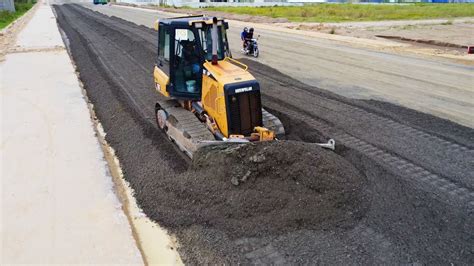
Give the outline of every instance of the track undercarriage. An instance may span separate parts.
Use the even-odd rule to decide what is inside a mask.
[[[207,121],[203,120],[202,116],[193,111],[183,108],[183,104],[175,100],[167,100],[156,104],[155,109],[156,119],[158,127],[166,133],[169,139],[177,145],[188,157],[192,158],[197,149],[203,146],[210,145],[216,145],[228,142],[249,142],[249,140],[242,138],[220,138],[217,132],[213,133],[211,127]],[[276,139],[282,139],[285,135],[284,126],[278,118],[262,108],[262,117],[263,127],[275,133]]]

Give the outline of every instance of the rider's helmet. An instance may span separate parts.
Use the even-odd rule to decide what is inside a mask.
[[[244,27],[243,31],[246,32],[248,32],[248,28],[246,27]]]
[[[250,27],[249,32],[253,33],[254,29],[252,27],[251,29]]]

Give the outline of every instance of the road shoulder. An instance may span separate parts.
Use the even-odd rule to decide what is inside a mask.
[[[114,185],[94,130],[89,112],[71,62],[58,31],[55,18],[50,6],[38,2],[36,11],[30,21],[18,35],[15,45],[9,49],[4,61],[0,65],[3,79],[1,91],[2,141],[1,151],[2,171],[2,264],[19,263],[64,264],[81,263],[143,264],[143,260],[133,237],[130,225],[114,190]]]

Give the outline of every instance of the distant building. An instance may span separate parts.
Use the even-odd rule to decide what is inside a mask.
[[[181,6],[199,7],[208,6],[262,6],[285,5],[301,5],[311,3],[328,3],[326,2],[337,3],[349,2],[356,3],[414,3],[418,2],[431,3],[459,3],[474,2],[474,0],[116,0],[117,2],[121,2],[137,4],[148,4],[165,5],[182,7]]]
[[[136,4],[153,4],[160,5],[179,6],[177,7],[186,6],[194,7],[209,6],[234,6],[271,6],[276,4],[285,5],[293,5],[287,0],[115,0],[118,2]],[[300,3],[305,1],[318,2],[324,2],[324,0],[303,0],[294,2],[300,2]]]
[[[5,10],[13,12],[15,12],[14,0],[0,0],[0,10]]]

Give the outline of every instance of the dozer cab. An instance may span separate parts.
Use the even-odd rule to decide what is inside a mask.
[[[259,82],[247,71],[248,67],[232,58],[226,32],[228,28],[228,23],[222,19],[199,16],[157,20],[154,27],[158,32],[158,56],[154,71],[155,88],[160,94],[155,107],[156,120],[158,125],[178,147],[190,157],[196,151],[199,146],[213,144],[223,141],[240,142],[267,141],[276,139],[284,136],[284,129],[279,119],[262,108]]]

